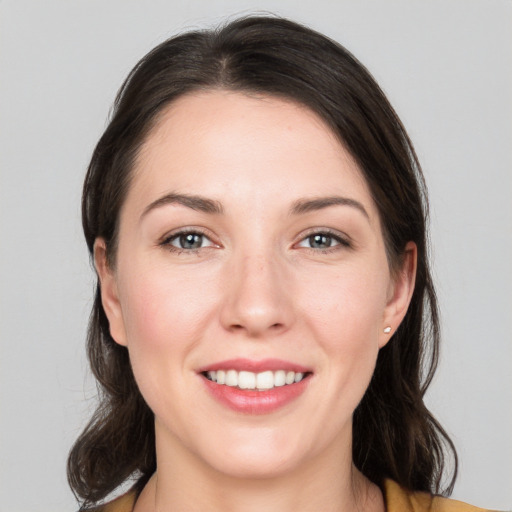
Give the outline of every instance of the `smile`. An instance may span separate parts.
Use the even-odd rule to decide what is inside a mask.
[[[313,373],[312,368],[277,359],[268,359],[260,361],[254,361],[246,359],[232,359],[232,360],[215,363],[199,369],[198,373],[201,377],[208,393],[215,401],[228,408],[239,413],[254,415],[269,414],[295,402],[308,389]]]
[[[268,370],[258,373],[247,371],[239,371],[231,369],[226,371],[222,370],[203,372],[207,379],[218,384],[232,387],[236,387],[242,390],[251,390],[266,391],[278,387],[287,386],[302,381],[308,373],[281,370],[273,371]]]

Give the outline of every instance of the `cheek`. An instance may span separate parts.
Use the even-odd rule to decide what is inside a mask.
[[[343,390],[344,396],[352,398],[345,403],[354,409],[362,397],[372,376],[379,349],[380,334],[387,295],[387,280],[379,272],[362,272],[353,270],[353,272],[345,272],[335,276],[331,275],[322,282],[318,275],[315,281],[319,292],[304,294],[302,310],[308,325],[325,358],[325,365],[329,368],[330,376],[329,382],[337,388],[336,392]]]
[[[204,288],[194,281],[177,272],[170,272],[169,269],[152,267],[142,272],[125,272],[125,284],[120,291],[127,343],[134,375],[144,397],[154,411],[166,406],[166,395],[161,392],[162,389],[171,389],[181,396],[183,379],[190,370],[187,357],[198,343],[205,328],[213,298],[204,292]]]
[[[183,273],[170,271],[164,267],[152,267],[141,272],[126,272],[124,284],[120,291],[127,342],[130,360],[135,378],[142,395],[156,416],[168,418],[168,423],[176,427],[175,423],[183,420],[190,411],[186,401],[187,387],[192,370],[189,356],[200,341],[214,299],[195,281],[184,277]]]
[[[133,277],[121,291],[123,312],[129,345],[142,345],[149,350],[161,350],[178,349],[184,341],[191,342],[197,337],[197,333],[200,329],[207,305],[210,300],[203,287],[198,283],[175,272],[167,272],[163,269],[153,269],[140,275],[132,273]]]
[[[363,272],[355,268],[349,269],[341,273],[322,276],[319,272],[308,282],[303,282],[302,307],[303,312],[315,327],[326,335],[321,337],[329,344],[337,345],[336,340],[344,339],[347,344],[359,344],[364,340],[370,341],[377,339],[382,322],[386,302],[387,290],[387,279],[378,272]]]

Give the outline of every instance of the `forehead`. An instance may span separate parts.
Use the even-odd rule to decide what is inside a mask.
[[[140,203],[139,208],[159,195],[173,191],[204,195],[216,199],[241,200],[256,203],[287,203],[298,197],[354,194],[356,199],[364,202],[370,213],[376,214],[365,179],[354,160],[325,122],[315,113],[306,107],[289,100],[268,96],[251,96],[237,92],[215,90],[183,95],[164,110],[145,141],[137,158],[129,197]]]

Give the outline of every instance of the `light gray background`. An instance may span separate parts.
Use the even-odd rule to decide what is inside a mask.
[[[441,366],[427,400],[456,443],[462,464],[454,496],[478,505],[504,509],[512,508],[512,240],[511,173],[512,155],[512,2],[508,0],[377,0],[373,1],[283,0],[206,0],[191,2],[115,0],[0,0],[0,264],[1,315],[0,320],[0,512],[69,511],[77,508],[65,482],[65,459],[69,448],[93,406],[94,389],[84,357],[84,333],[94,285],[80,228],[79,205],[81,183],[90,153],[102,131],[115,92],[134,63],[158,42],[180,30],[214,24],[227,15],[267,10],[296,19],[322,31],[344,44],[371,70],[391,99],[416,145],[430,187],[435,273],[443,315],[444,341]]]

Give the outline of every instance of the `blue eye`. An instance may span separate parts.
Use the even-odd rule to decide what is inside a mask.
[[[332,247],[333,245],[337,245],[340,243],[332,238],[334,237],[327,234],[319,233],[320,234],[315,234],[308,237],[307,240],[311,248],[320,249],[324,249]]]
[[[311,249],[324,250],[324,251],[338,246],[342,246],[349,247],[350,245],[348,242],[339,236],[332,234],[328,232],[318,232],[310,235],[306,237],[299,242],[298,246]]]
[[[191,251],[214,245],[205,235],[199,232],[194,232],[185,232],[177,233],[166,239],[162,244],[171,248],[184,251]]]

